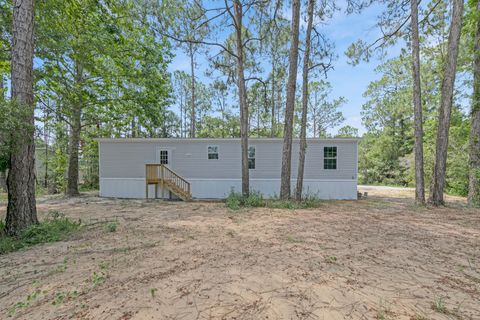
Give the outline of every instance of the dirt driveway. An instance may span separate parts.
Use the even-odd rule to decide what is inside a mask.
[[[466,209],[462,198],[451,198],[450,207],[437,209],[415,207],[410,199],[412,190],[368,189],[369,198],[358,201],[328,201],[321,208],[307,210],[255,209],[231,211],[221,203],[111,200],[88,196],[77,199],[50,198],[39,201],[40,217],[55,209],[83,222],[86,227],[66,241],[43,245],[0,256],[0,319],[219,319],[480,319],[480,210]],[[115,231],[106,227],[110,220],[118,226]]]

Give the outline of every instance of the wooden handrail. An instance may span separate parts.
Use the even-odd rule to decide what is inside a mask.
[[[191,190],[190,183],[182,177],[169,168],[162,164],[146,164],[146,184],[156,184],[161,183],[162,187],[166,184],[172,184],[176,188],[180,189],[184,193],[183,196],[191,197]]]

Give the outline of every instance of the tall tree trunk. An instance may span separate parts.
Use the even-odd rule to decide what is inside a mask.
[[[195,68],[194,57],[193,44],[189,43],[190,64],[191,70],[191,109],[190,130],[190,136],[191,138],[195,138],[196,132],[196,103],[195,98],[196,100],[195,91]]]
[[[299,32],[300,0],[292,0],[292,18],[291,45],[289,55],[289,74],[287,88],[286,107],[285,111],[284,130],[283,152],[282,157],[280,198],[285,199],[290,198],[291,174],[292,134],[293,136],[293,120],[295,104],[296,78],[297,78],[298,60]]]
[[[235,0],[234,3],[235,28],[236,38],[237,78],[237,82],[240,104],[240,125],[241,147],[241,160],[242,188],[243,196],[249,196],[249,179],[248,156],[248,133],[249,121],[245,79],[244,74],[244,63],[243,44],[242,29],[243,9],[239,0]]]
[[[471,122],[470,145],[470,153],[469,157],[470,162],[469,171],[469,181],[468,204],[474,206],[480,206],[480,17],[477,21],[474,42],[474,73],[473,96],[472,103]],[[477,13],[480,12],[480,0],[477,3]]]
[[[308,5],[308,19],[305,40],[305,47],[303,64],[302,95],[302,107],[300,139],[299,161],[298,168],[296,190],[296,198],[299,202],[302,198],[304,173],[305,157],[307,147],[306,136],[308,105],[308,84],[309,78],[310,56],[311,36],[313,21],[313,17],[315,0],[309,0]]]
[[[270,135],[272,138],[276,136],[275,123],[275,73],[275,56],[276,55],[272,54],[272,77],[271,82],[272,80],[271,89],[271,131]]]
[[[83,70],[81,63],[76,62],[76,84],[79,92],[77,99],[74,104],[70,121],[71,123],[70,132],[69,155],[69,163],[67,175],[67,196],[75,196],[79,195],[78,187],[79,181],[79,153],[81,129],[81,117],[83,104],[81,96],[82,94]]]
[[[438,126],[436,146],[436,151],[435,164],[431,184],[429,202],[436,206],[444,204],[444,194],[448,141],[454,86],[456,71],[463,14],[464,4],[464,0],[453,0],[453,12],[448,43],[448,48],[444,73],[441,89],[441,97],[438,120]]]
[[[180,137],[183,138],[183,95],[180,95]]]
[[[27,108],[28,113],[24,115],[25,126],[19,132],[20,138],[15,143],[15,147],[10,156],[10,167],[7,180],[8,192],[8,200],[6,222],[6,230],[8,235],[17,235],[29,225],[38,223],[36,208],[35,189],[35,166],[34,157],[35,153],[34,134],[34,107],[33,84],[34,24],[34,0],[14,0],[13,7],[13,31],[11,73],[11,81],[12,99],[20,104],[20,108]]]
[[[421,90],[420,67],[420,53],[418,27],[418,4],[417,0],[411,0],[411,31],[412,53],[413,91],[413,95],[415,131],[415,186],[416,190],[415,195],[415,202],[421,205],[425,204],[424,168],[423,151],[423,122],[422,107]]]
[[[44,188],[47,189],[48,187],[48,172],[49,166],[48,168],[49,156],[49,138],[49,133],[48,120],[47,120],[49,115],[48,110],[44,118],[44,132],[45,152],[45,163],[44,184]],[[49,100],[47,100],[47,105],[49,105]]]
[[[0,171],[0,192],[7,192],[6,175],[6,171]],[[3,75],[0,74],[0,103],[3,103],[4,101],[4,80]],[[2,139],[1,135],[0,137],[0,141]]]
[[[131,136],[132,138],[136,138],[136,127],[135,116],[133,116],[131,122]]]

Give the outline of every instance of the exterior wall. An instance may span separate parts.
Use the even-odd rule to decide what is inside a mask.
[[[197,198],[224,198],[232,191],[241,191],[240,150],[240,139],[124,139],[100,140],[100,197],[145,198],[145,163],[159,163],[159,150],[164,149],[169,150],[170,160],[169,167],[191,183],[192,197]],[[305,193],[328,199],[356,199],[357,171],[357,139],[310,139],[308,143],[306,155],[304,187]],[[267,196],[277,195],[280,189],[280,181],[282,146],[283,139],[250,139],[249,145],[256,147],[256,168],[250,170],[250,189],[258,191]],[[323,146],[337,146],[337,170],[323,169]],[[299,140],[294,140],[292,158],[292,189],[295,185],[298,162]],[[208,160],[207,149],[209,145],[219,146],[219,160]],[[149,194],[153,196],[154,190],[152,185]],[[161,197],[160,189],[157,196]]]
[[[352,200],[357,198],[357,180],[304,180],[304,194],[317,196],[322,199],[345,199]],[[200,199],[219,199],[226,198],[231,191],[241,192],[241,179],[194,179],[189,181],[191,184],[192,197]],[[100,178],[100,196],[105,197],[130,198],[145,198],[145,179],[109,178]],[[274,197],[279,194],[280,186],[280,179],[251,179],[250,182],[251,189],[260,192],[266,197]],[[169,198],[168,190],[162,194],[162,190],[158,187],[157,198]],[[149,185],[149,198],[153,198],[155,193],[153,185]],[[292,185],[295,186],[296,180],[292,180]]]

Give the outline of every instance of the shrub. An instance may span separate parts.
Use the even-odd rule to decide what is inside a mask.
[[[226,206],[231,209],[234,210],[238,210],[242,204],[243,197],[240,193],[236,193],[232,191],[226,199]]]
[[[248,197],[243,197],[243,205],[247,207],[261,207],[265,206],[265,202],[263,196],[260,192],[255,191],[251,191]]]
[[[106,231],[111,232],[116,232],[117,228],[117,224],[114,222],[110,222],[105,225],[105,227]]]
[[[277,198],[265,199],[261,193],[257,191],[251,191],[248,197],[245,197],[240,193],[231,192],[226,201],[226,206],[233,210],[237,210],[243,207],[264,207],[280,209],[296,209],[317,208],[322,205],[323,201],[317,197],[310,194],[300,201],[289,199],[285,200]]]
[[[3,254],[21,249],[22,248],[31,246],[42,243],[54,242],[62,240],[67,236],[79,228],[81,223],[72,220],[66,217],[62,214],[58,212],[52,212],[46,220],[41,223],[27,227],[18,237],[10,237],[5,235],[4,232],[0,232],[0,254]],[[4,229],[3,223],[0,224],[0,229]]]

